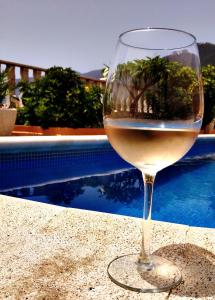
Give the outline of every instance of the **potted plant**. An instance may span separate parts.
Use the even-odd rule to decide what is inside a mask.
[[[9,84],[8,77],[8,71],[7,69],[0,72],[0,136],[4,136],[11,135],[11,133],[14,127],[16,120],[17,112],[16,108],[12,107],[11,96],[11,85]]]

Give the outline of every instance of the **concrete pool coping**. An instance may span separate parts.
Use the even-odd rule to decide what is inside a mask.
[[[77,150],[85,148],[92,149],[97,149],[106,147],[110,148],[107,137],[106,135],[97,135],[75,136],[70,136],[64,135],[66,136],[3,136],[0,137],[0,152],[8,152],[8,150],[11,152],[19,152],[42,151],[50,151],[71,150]]]
[[[8,150],[11,152],[25,152],[36,151],[50,151],[71,150],[77,150],[85,148],[92,149],[107,148],[111,147],[109,143],[106,135],[84,135],[80,136],[76,135],[73,136],[64,135],[60,136],[0,136],[0,152],[8,152]],[[205,139],[211,139],[215,138],[215,134],[199,134],[198,138]]]
[[[42,141],[50,141],[48,142],[57,141],[85,141],[90,140],[88,141],[99,140],[107,140],[107,136],[105,134],[103,135],[62,135],[42,136],[0,136],[0,141],[3,143],[23,142],[24,143],[31,141],[29,142],[34,142],[36,143]],[[199,134],[198,137],[205,138],[214,138],[215,134]]]
[[[106,270],[108,264],[114,257],[127,253],[134,253],[139,251],[141,232],[141,219],[69,208],[64,208],[46,204],[0,195],[0,240],[1,246],[0,299],[58,299],[62,300],[73,299],[94,299],[98,300],[119,299],[190,299],[211,300],[215,298],[215,255],[214,251],[215,239],[214,229],[191,227],[163,222],[153,221],[152,251],[173,260],[182,269],[184,282],[169,294],[165,293],[140,295],[133,292],[129,292],[117,286],[109,280]]]
[[[11,144],[19,142],[22,143],[26,143],[31,142],[35,143],[42,142],[53,142],[60,141],[58,142],[69,141],[84,141],[82,142],[89,141],[102,141],[107,140],[107,135],[103,134],[105,135],[62,135],[42,136],[0,136],[0,139],[1,143],[6,144]],[[215,134],[199,134],[198,137],[203,138],[214,138]]]

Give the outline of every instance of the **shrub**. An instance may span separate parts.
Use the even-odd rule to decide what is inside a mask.
[[[9,90],[8,75],[7,70],[4,70],[0,72],[0,102],[2,102],[6,96],[8,94]]]
[[[100,99],[102,90],[98,87],[94,87],[86,89],[78,74],[70,68],[52,67],[47,72],[45,76],[40,79],[30,83],[21,81],[19,85],[20,89],[23,93],[23,100],[24,108],[19,110],[17,124],[33,125],[37,125],[44,128],[53,127],[70,127],[74,128],[83,127],[100,127],[102,124],[102,105]]]
[[[204,88],[204,99],[205,105],[204,109],[203,128],[211,122],[215,117],[215,66],[209,65],[206,66],[202,68],[202,72]]]
[[[85,89],[85,107],[84,105],[85,113],[85,127],[101,127],[103,126],[102,107],[101,97],[102,95],[102,90],[100,87],[96,86],[92,86],[90,87]]]
[[[10,104],[10,89],[13,89],[14,87],[10,85],[8,79],[8,75],[9,69],[4,69],[6,70],[0,71],[0,108],[7,108],[12,107],[11,102]],[[9,97],[8,99],[5,98]]]

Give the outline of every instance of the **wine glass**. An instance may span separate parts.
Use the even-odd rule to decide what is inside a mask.
[[[181,274],[179,269],[171,262],[162,257],[151,254],[150,249],[150,229],[152,205],[153,184],[157,172],[179,160],[193,145],[201,127],[203,112],[203,92],[201,80],[200,62],[196,39],[192,34],[179,30],[164,28],[145,28],[128,31],[119,36],[114,59],[109,70],[104,98],[104,127],[111,145],[122,158],[140,170],[143,175],[144,191],[143,233],[140,253],[120,256],[114,259],[108,266],[108,275],[113,282],[126,289],[139,292],[159,292],[168,290],[178,285],[181,281]]]

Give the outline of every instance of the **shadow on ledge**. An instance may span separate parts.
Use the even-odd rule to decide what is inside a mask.
[[[192,244],[186,243],[188,244],[175,244],[166,246],[161,248],[157,250],[154,254],[167,258],[180,268],[182,273],[183,279],[182,283],[176,288],[172,290],[170,294],[177,295],[181,297],[193,297],[197,298],[206,297],[212,297],[215,293],[215,255],[205,249]]]

